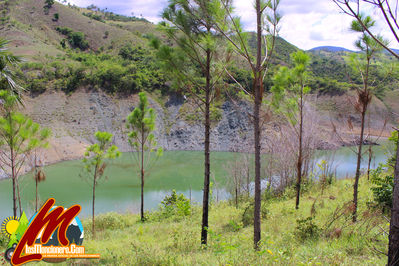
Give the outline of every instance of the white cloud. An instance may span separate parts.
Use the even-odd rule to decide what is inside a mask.
[[[74,4],[80,7],[86,7],[92,4],[102,9],[107,8],[112,12],[120,14],[129,16],[133,14],[138,17],[142,16],[149,20],[153,22],[158,22],[161,20],[160,15],[163,9],[167,4],[167,0],[116,0],[112,1],[106,0],[67,0],[70,4]]]
[[[348,30],[352,18],[341,13],[339,8],[334,4],[332,0],[281,0],[280,5],[280,12],[283,16],[281,23],[281,27],[280,36],[301,49],[310,49],[317,46],[331,45],[332,46],[341,46],[350,49],[355,49],[353,44],[358,35]],[[104,0],[69,0],[70,4],[75,4],[79,6],[86,7],[93,4],[101,8],[107,8],[111,11],[125,15],[129,15],[142,16],[155,23],[161,21],[160,14],[167,4],[167,0],[116,0],[112,1]],[[247,30],[254,30],[256,25],[256,19],[253,1],[249,0],[234,0],[235,9],[237,13],[241,18],[244,25]],[[380,19],[379,28],[386,37],[391,37],[390,32],[386,30],[385,24]],[[397,42],[392,41],[392,47],[399,47]],[[369,11],[378,18],[378,14],[371,10]]]

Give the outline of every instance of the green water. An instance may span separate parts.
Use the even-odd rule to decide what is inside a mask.
[[[165,153],[148,173],[145,184],[145,209],[152,209],[156,208],[165,195],[173,189],[189,196],[191,187],[192,200],[201,200],[201,191],[203,184],[203,153],[194,151],[170,151]],[[137,171],[130,164],[134,161],[130,153],[124,153],[121,157],[109,164],[105,172],[106,179],[102,180],[96,189],[96,213],[115,211],[124,212],[128,211],[135,212],[139,211],[140,195],[140,182]],[[39,184],[39,190],[40,198],[44,200],[53,196],[58,204],[66,207],[75,204],[81,204],[83,217],[89,215],[91,211],[91,184],[86,178],[82,178],[82,164],[80,160],[62,162],[45,167],[46,181]],[[24,210],[29,214],[33,214],[35,194],[35,184],[31,173],[20,178],[21,193]],[[0,184],[0,218],[12,215],[12,185],[11,180],[2,180]],[[213,176],[218,180],[222,180],[225,173],[223,166],[225,162],[232,159],[237,154],[225,152],[213,152],[211,156]]]
[[[157,208],[164,196],[173,189],[185,194],[188,198],[190,194],[193,201],[200,202],[202,198],[203,174],[203,153],[199,151],[169,151],[164,154],[150,171],[145,184],[145,208],[149,210]],[[107,178],[100,183],[96,190],[96,213],[100,213],[112,211],[123,212],[138,212],[140,201],[140,184],[137,172],[131,165],[132,159],[131,154],[125,153],[122,157],[116,160],[107,167],[105,174]],[[47,178],[45,182],[39,184],[39,193],[42,200],[52,197],[56,198],[56,204],[67,207],[74,204],[80,204],[82,208],[81,217],[87,217],[91,212],[91,184],[82,175],[82,163],[78,160],[59,163],[45,167],[45,171]],[[320,151],[316,153],[316,158],[324,158],[331,159],[331,155],[335,153],[334,160],[339,178],[354,174],[356,162],[356,155],[348,148],[342,148],[335,152],[329,151]],[[237,157],[237,153],[221,152],[211,152],[211,162],[212,176],[222,187],[226,176],[225,163]],[[28,174],[20,178],[20,183],[23,208],[29,216],[33,214],[35,193],[35,187],[32,174]],[[2,180],[0,184],[0,221],[12,214],[12,185],[11,180]],[[386,147],[382,145],[373,147],[375,157],[372,166],[386,160]],[[228,194],[222,190],[218,193],[219,199],[228,197]]]

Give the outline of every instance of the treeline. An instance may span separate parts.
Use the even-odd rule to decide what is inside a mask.
[[[86,9],[90,10],[92,12],[83,12],[82,14],[88,17],[98,21],[106,23],[105,22],[106,20],[123,22],[140,21],[149,22],[149,21],[142,17],[137,17],[133,15],[132,16],[128,16],[112,13],[114,12],[107,11],[107,9],[101,9],[98,7],[92,4],[93,5],[89,5]]]
[[[99,51],[86,51],[90,46],[83,32],[76,32],[67,27],[57,27],[56,30],[67,37],[61,41],[61,46],[67,51],[66,55],[61,57],[48,57],[44,60],[39,59],[38,62],[29,62],[22,64],[20,76],[25,83],[25,87],[30,90],[33,94],[42,93],[49,88],[70,92],[82,87],[101,89],[108,93],[136,93],[141,90],[149,91],[160,90],[163,94],[179,89],[170,85],[170,77],[161,68],[161,64],[155,54],[154,50],[148,47],[129,44],[123,46],[118,50],[113,49],[109,50],[103,49]],[[312,55],[309,67],[309,76],[308,85],[313,93],[317,93],[333,95],[339,95],[353,89],[353,84],[361,84],[361,80],[352,69],[343,62],[329,58]],[[382,99],[385,91],[394,89],[394,83],[398,81],[395,75],[387,75],[386,70],[380,69],[376,63],[371,69],[376,82],[372,84],[376,96]],[[290,50],[284,40],[281,47],[273,58],[275,64],[271,66],[272,70],[265,76],[264,85],[265,91],[269,91],[273,84],[272,75],[277,70],[279,65],[291,64],[284,51]],[[244,85],[248,91],[252,92],[252,76],[249,70],[237,63],[228,66],[229,71],[239,83]],[[234,85],[235,81],[228,77],[224,77],[224,82],[228,85]],[[72,51],[67,47],[68,43],[71,48],[77,48]],[[234,95],[235,90],[227,90]]]
[[[77,50],[68,52],[65,56],[58,58],[48,58],[47,63],[35,62],[26,62],[21,65],[20,77],[25,80],[26,87],[34,94],[41,93],[50,87],[69,93],[81,87],[85,87],[93,89],[101,89],[109,93],[136,93],[141,90],[151,91],[156,90],[160,90],[164,91],[168,89],[165,84],[166,80],[163,73],[159,68],[154,57],[153,52],[148,49],[138,46],[134,46],[127,44],[120,49],[118,55],[112,55],[105,53],[96,53],[92,52],[86,53]]]

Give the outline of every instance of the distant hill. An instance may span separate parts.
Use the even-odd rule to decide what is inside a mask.
[[[392,51],[398,54],[399,54],[399,49],[397,49],[391,48]],[[384,53],[388,55],[388,56],[392,56],[391,55],[388,51],[384,50]]]
[[[332,46],[318,46],[320,47],[315,47],[307,51],[319,51],[336,52],[355,52],[353,51],[342,47]]]
[[[9,47],[12,52],[25,58],[25,62],[21,66],[22,70],[20,74],[22,85],[35,95],[50,90],[74,91],[80,88],[100,89],[107,92],[125,92],[134,93],[140,90],[168,92],[170,88],[169,78],[161,69],[161,65],[149,43],[151,36],[157,36],[167,43],[171,44],[164,34],[158,30],[157,26],[143,18],[124,16],[101,10],[92,5],[86,8],[55,2],[51,8],[44,8],[46,0],[22,0],[0,1],[0,36],[10,41]],[[352,88],[352,83],[361,84],[360,78],[347,66],[348,54],[354,51],[342,47],[328,46],[319,46],[307,51],[311,58],[309,67],[310,73],[308,84],[313,91],[335,95],[344,93]],[[265,83],[268,88],[272,85],[272,76],[279,66],[291,66],[290,54],[300,49],[278,36],[275,45],[275,50],[271,63],[272,70],[266,78]],[[250,88],[252,78],[248,65],[241,57],[235,57],[232,72]],[[248,35],[249,46],[255,51],[256,45],[256,35],[251,31]],[[392,56],[386,54],[375,63],[393,60]],[[386,87],[395,87],[396,78],[389,82]],[[376,80],[384,80],[381,73]]]

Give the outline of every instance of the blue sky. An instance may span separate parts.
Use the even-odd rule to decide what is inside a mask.
[[[281,0],[280,7],[280,11],[283,16],[281,25],[280,36],[301,49],[309,49],[318,46],[330,45],[335,46],[341,46],[353,50],[355,49],[353,44],[358,36],[348,30],[350,23],[352,19],[348,16],[341,13],[338,7],[334,4],[332,0]],[[155,23],[161,20],[160,14],[167,4],[167,0],[115,0],[111,1],[107,0],[67,0],[67,2],[82,7],[86,7],[93,4],[101,8],[107,7],[109,11],[125,15],[129,15],[142,16]],[[256,21],[253,6],[253,1],[249,0],[234,0],[237,14],[240,16],[247,30],[254,30]],[[393,40],[391,47],[397,48],[399,47]],[[389,32],[382,31],[387,38],[390,37]],[[382,22],[380,26],[385,26]]]

